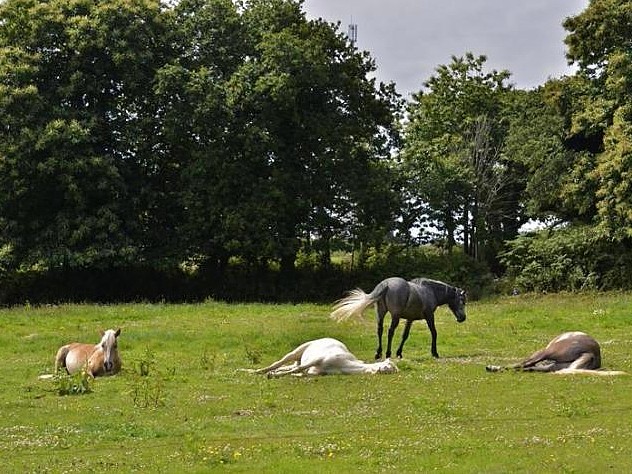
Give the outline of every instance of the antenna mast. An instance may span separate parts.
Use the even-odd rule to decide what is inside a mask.
[[[348,37],[352,44],[355,44],[357,41],[358,28],[357,24],[353,23],[353,19],[351,19],[351,23],[348,26]]]

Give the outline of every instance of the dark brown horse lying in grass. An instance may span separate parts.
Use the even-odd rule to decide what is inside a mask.
[[[536,352],[522,362],[507,367],[488,365],[485,369],[490,372],[495,372],[510,369],[535,372],[553,372],[559,374],[576,374],[615,375],[625,374],[625,372],[600,370],[601,364],[600,346],[594,338],[582,332],[566,332],[556,337],[543,349]]]

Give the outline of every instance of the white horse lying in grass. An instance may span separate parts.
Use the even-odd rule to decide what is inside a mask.
[[[366,363],[357,359],[342,342],[332,338],[323,338],[306,342],[287,354],[282,358],[267,367],[255,370],[247,369],[249,372],[266,374],[270,377],[274,377],[292,374],[298,375],[367,374],[390,374],[398,371],[396,365],[389,359],[373,363]],[[284,364],[294,362],[288,366]]]
[[[601,364],[600,346],[594,338],[582,332],[575,331],[564,333],[556,337],[543,349],[535,352],[530,357],[519,363],[507,367],[491,365],[486,366],[486,371],[495,372],[510,369],[521,371],[544,372],[551,372],[559,374],[589,374],[606,376],[611,375],[621,375],[626,373],[621,371],[600,370]]]

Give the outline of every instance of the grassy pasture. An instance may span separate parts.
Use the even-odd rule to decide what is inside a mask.
[[[214,472],[334,473],[345,472],[630,472],[632,468],[632,376],[604,377],[517,373],[485,373],[486,363],[510,363],[530,353],[564,330],[585,330],[601,341],[605,367],[632,372],[632,294],[607,294],[523,296],[468,304],[468,321],[459,325],[445,307],[437,311],[439,361],[429,357],[429,333],[423,323],[415,322],[396,375],[269,379],[236,370],[268,364],[305,340],[326,336],[341,338],[360,359],[371,360],[376,343],[372,313],[367,310],[364,320],[338,324],[328,319],[327,306],[204,303],[196,305],[139,304],[105,306],[83,305],[0,309],[0,360],[3,382],[0,386],[0,454],[3,472]],[[59,396],[55,382],[37,380],[39,374],[51,371],[55,349],[70,340],[97,341],[99,328],[123,327],[119,343],[125,369],[118,376],[94,380],[89,394]]]

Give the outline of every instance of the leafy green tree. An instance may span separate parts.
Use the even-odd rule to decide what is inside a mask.
[[[40,2],[32,0],[8,0],[0,4],[0,124],[0,214],[3,218],[0,236],[18,263],[30,264],[39,263],[50,267],[91,265],[128,260],[138,253],[142,228],[139,221],[142,186],[137,187],[143,164],[140,151],[143,122],[146,118],[146,92],[158,59],[156,51],[163,34],[160,2],[148,0],[97,2],[82,0]]]
[[[382,203],[392,203],[388,174],[384,173],[384,161],[390,159],[390,145],[397,104],[393,86],[376,87],[375,80],[366,79],[375,69],[375,64],[366,53],[358,52],[337,29],[321,21],[306,21],[299,2],[261,0],[250,2],[251,8],[246,11],[245,20],[251,27],[259,57],[253,73],[244,76],[258,94],[253,97],[261,127],[271,137],[273,146],[269,149],[272,195],[282,198],[273,204],[278,216],[273,223],[277,252],[284,267],[290,266],[294,259],[299,238],[315,235],[326,244],[333,235],[343,230],[345,222],[341,218],[347,216],[363,229],[375,229],[388,221],[396,209]],[[325,244],[324,260],[329,261]],[[286,12],[284,17],[278,16],[281,11]]]
[[[560,108],[569,79],[549,81],[546,85],[535,90],[525,91],[513,91],[507,110],[509,125],[504,147],[504,154],[510,158],[516,167],[522,167],[524,171],[524,193],[521,199],[527,217],[543,221],[552,219],[556,221],[571,222],[581,221],[590,222],[594,214],[594,189],[585,175],[585,171],[591,164],[591,154],[586,151],[578,152],[569,147],[567,140],[567,129],[564,116]]]
[[[229,0],[185,0],[177,3],[170,13],[169,22],[177,49],[173,57],[158,70],[153,85],[153,92],[156,105],[156,132],[153,137],[153,148],[163,153],[158,160],[163,165],[164,201],[156,208],[165,212],[165,227],[172,229],[175,240],[169,243],[169,248],[181,261],[188,259],[226,263],[230,254],[241,254],[243,249],[238,243],[242,236],[253,236],[257,234],[250,226],[254,221],[243,219],[240,213],[254,177],[249,172],[254,169],[247,163],[240,160],[240,149],[250,147],[234,124],[233,112],[229,100],[229,80],[248,54],[245,38],[247,34],[236,4]],[[158,246],[164,254],[169,249]]]
[[[392,85],[378,84],[368,77],[376,68],[368,53],[359,52],[333,24],[307,20],[299,0],[256,0],[240,3],[229,0],[184,0],[170,5],[152,0],[94,2],[86,0],[61,1],[9,0],[0,4],[0,134],[0,248],[19,264],[52,267],[108,265],[128,262],[172,265],[192,258],[223,264],[233,255],[251,262],[279,261],[284,269],[292,269],[297,251],[307,241],[315,242],[324,262],[329,262],[330,240],[345,233],[374,243],[384,239],[392,229],[398,205],[390,165],[399,99]]]
[[[506,250],[501,254],[501,258],[507,269],[506,275],[513,285],[525,291],[547,292],[589,290],[608,290],[629,288],[632,283],[632,255],[628,244],[624,242],[614,242],[604,237],[594,225],[575,224],[564,228],[553,230],[543,230],[536,233],[522,235],[507,243]]]
[[[568,47],[568,58],[579,67],[578,75],[587,86],[579,99],[579,107],[572,110],[571,134],[600,137],[601,144],[591,150],[596,155],[593,167],[587,175],[595,184],[597,218],[601,229],[611,236],[621,238],[632,237],[632,191],[629,186],[632,169],[632,154],[630,147],[632,136],[632,53],[630,39],[632,32],[632,5],[626,0],[593,0],[582,13],[565,21],[564,26],[570,32],[565,41]]]
[[[404,165],[409,182],[409,202],[417,203],[415,212],[444,232],[449,247],[454,246],[460,232],[467,253],[481,260],[493,262],[497,248],[505,237],[517,232],[520,222],[518,214],[519,203],[517,196],[521,188],[514,185],[514,164],[502,154],[507,125],[504,114],[506,98],[512,88],[504,82],[510,77],[507,71],[484,72],[485,56],[474,57],[470,52],[463,57],[452,57],[452,64],[439,66],[436,72],[425,84],[427,90],[417,93],[408,108],[409,121],[404,130],[405,145],[402,154]]]
[[[314,237],[324,261],[329,262],[329,241],[355,223],[365,229],[378,227],[395,214],[386,161],[389,157],[397,99],[392,86],[378,86],[366,76],[376,68],[366,53],[359,53],[333,25],[306,19],[300,2],[277,0],[253,0],[239,9],[229,0],[181,2],[174,10],[182,50],[178,60],[159,71],[156,90],[162,106],[165,148],[178,150],[183,185],[181,199],[187,212],[180,230],[191,254],[222,263],[230,256],[240,256],[251,262],[279,261],[285,270],[291,270],[299,247]],[[378,203],[371,193],[386,196]],[[377,222],[365,218],[377,215]]]

